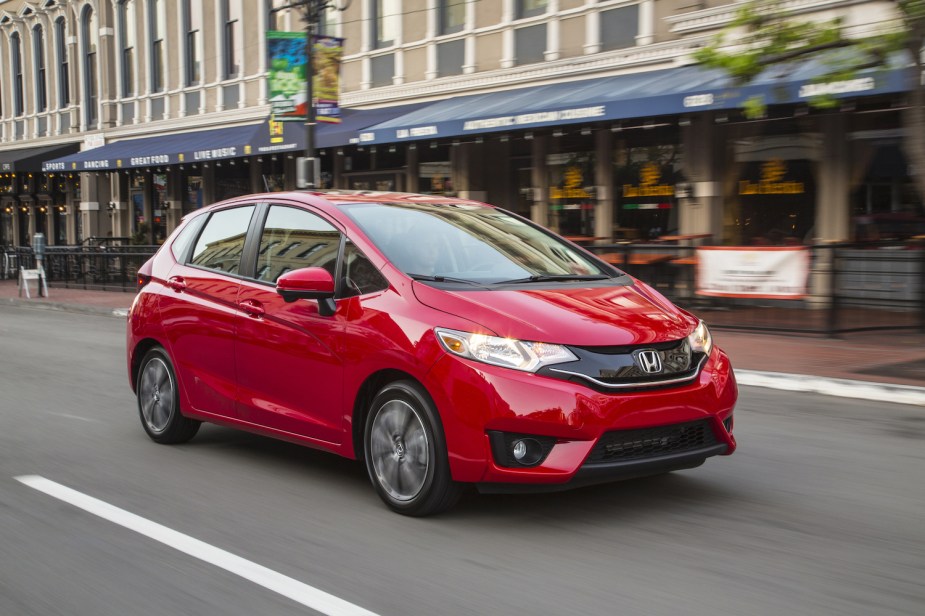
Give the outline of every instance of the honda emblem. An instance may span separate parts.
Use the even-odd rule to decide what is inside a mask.
[[[642,371],[648,374],[656,374],[661,372],[663,368],[660,354],[656,350],[648,349],[646,350],[638,351],[635,355],[636,363]]]

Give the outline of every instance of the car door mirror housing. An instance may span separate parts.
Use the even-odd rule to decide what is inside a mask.
[[[332,275],[325,269],[321,267],[311,267],[291,271],[284,274],[277,279],[276,290],[287,303],[300,299],[331,300],[335,294],[335,284]]]

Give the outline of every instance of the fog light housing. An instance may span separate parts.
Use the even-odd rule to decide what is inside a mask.
[[[488,434],[494,459],[499,466],[513,468],[534,467],[540,464],[545,460],[557,440],[552,437],[508,433],[489,430]]]

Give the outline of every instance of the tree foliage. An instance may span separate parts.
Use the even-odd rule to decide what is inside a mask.
[[[748,84],[770,69],[777,69],[782,75],[795,65],[812,60],[818,62],[823,68],[815,80],[819,82],[835,82],[854,78],[860,71],[886,67],[899,56],[910,68],[903,123],[906,133],[904,148],[914,168],[913,174],[920,195],[925,196],[925,86],[922,79],[922,60],[925,41],[925,0],[892,0],[893,15],[882,23],[869,25],[862,36],[853,36],[841,18],[815,22],[788,11],[788,0],[750,0],[741,4],[732,23],[695,54],[695,59],[705,66],[724,70],[738,86]],[[768,103],[759,96],[745,102],[744,112],[749,118],[763,117]],[[819,108],[834,108],[839,102],[829,94],[809,98],[810,105]]]

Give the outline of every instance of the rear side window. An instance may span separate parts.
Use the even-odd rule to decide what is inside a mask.
[[[297,208],[275,205],[271,205],[259,243],[256,275],[256,279],[267,282],[275,282],[283,274],[292,270],[310,267],[324,267],[335,277],[336,265],[340,239],[340,232],[328,222],[311,212]]]
[[[202,225],[202,220],[195,219],[190,221],[182,228],[173,241],[170,248],[173,255],[176,260],[182,262],[188,254],[190,246],[198,231]]]
[[[201,267],[233,274],[238,274],[249,223],[255,208],[254,205],[222,210],[213,213],[207,222],[194,248],[190,264]]]

